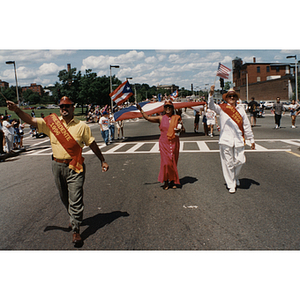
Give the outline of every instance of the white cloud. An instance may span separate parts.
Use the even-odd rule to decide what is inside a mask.
[[[153,64],[157,62],[157,58],[153,56],[149,57],[148,56],[145,60],[145,62],[149,64]]]
[[[97,69],[95,70],[104,69],[109,69],[110,64],[111,65],[122,65],[124,66],[135,63],[137,61],[142,60],[145,56],[144,52],[139,52],[135,50],[117,56],[102,55],[98,56],[90,56],[86,58],[82,61],[81,71],[84,71],[86,69]]]
[[[168,57],[169,62],[177,62],[180,58],[180,56],[176,54],[173,54],[169,55],[169,59]]]
[[[17,66],[21,65],[28,64],[35,62],[48,61],[53,60],[59,57],[60,56],[68,56],[75,53],[75,51],[71,50],[0,50],[0,62],[10,61],[11,60],[15,61]]]
[[[63,66],[59,66],[54,63],[45,63],[41,65],[38,70],[37,73],[38,74],[41,76],[45,75],[49,75],[58,74],[58,72],[64,68]]]

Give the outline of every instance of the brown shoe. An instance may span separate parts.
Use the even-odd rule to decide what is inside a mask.
[[[72,242],[76,245],[80,244],[82,243],[82,239],[79,233],[75,232],[74,231],[73,236]]]

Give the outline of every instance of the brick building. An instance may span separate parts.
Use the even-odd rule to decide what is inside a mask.
[[[4,81],[0,80],[0,88],[5,88],[5,89],[9,87],[9,83]]]
[[[177,86],[173,84],[171,85],[157,85],[157,89],[163,89],[170,90],[171,94],[172,93],[180,88],[178,87],[180,86]]]
[[[44,88],[40,85],[35,84],[37,83],[32,83],[30,86],[22,87],[22,92],[23,92],[29,89],[33,91],[34,92],[40,93],[38,94],[41,96],[42,96],[44,92],[43,89]]]
[[[289,64],[277,63],[256,63],[256,59],[253,57],[253,63],[245,63],[244,65],[240,58],[236,57],[232,62],[232,68],[233,84],[236,91],[240,93],[240,99],[250,101],[251,97],[255,97],[256,100],[270,101],[274,100],[279,96],[284,101],[288,101],[292,99],[295,80],[293,75],[294,71],[294,67]]]

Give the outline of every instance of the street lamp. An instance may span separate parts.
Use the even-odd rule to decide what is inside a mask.
[[[7,61],[6,64],[13,64],[14,66],[15,77],[16,83],[16,92],[18,105],[20,108],[20,103],[18,89],[17,75],[16,70],[15,61]]]
[[[112,93],[112,78],[111,69],[114,68],[119,68],[119,66],[117,65],[110,65],[110,93]],[[111,98],[111,112],[113,108],[113,101]]]
[[[298,89],[297,74],[297,64],[298,64],[297,60],[297,56],[295,55],[291,56],[286,56],[287,60],[289,58],[295,58],[295,88],[296,94],[295,99],[297,103],[298,100]]]

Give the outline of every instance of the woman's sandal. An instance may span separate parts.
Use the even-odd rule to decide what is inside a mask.
[[[176,183],[175,185],[173,180],[171,183],[171,185],[172,189],[176,189],[177,188]]]
[[[165,182],[163,186],[164,191],[165,190],[168,190],[169,188],[168,182]]]

